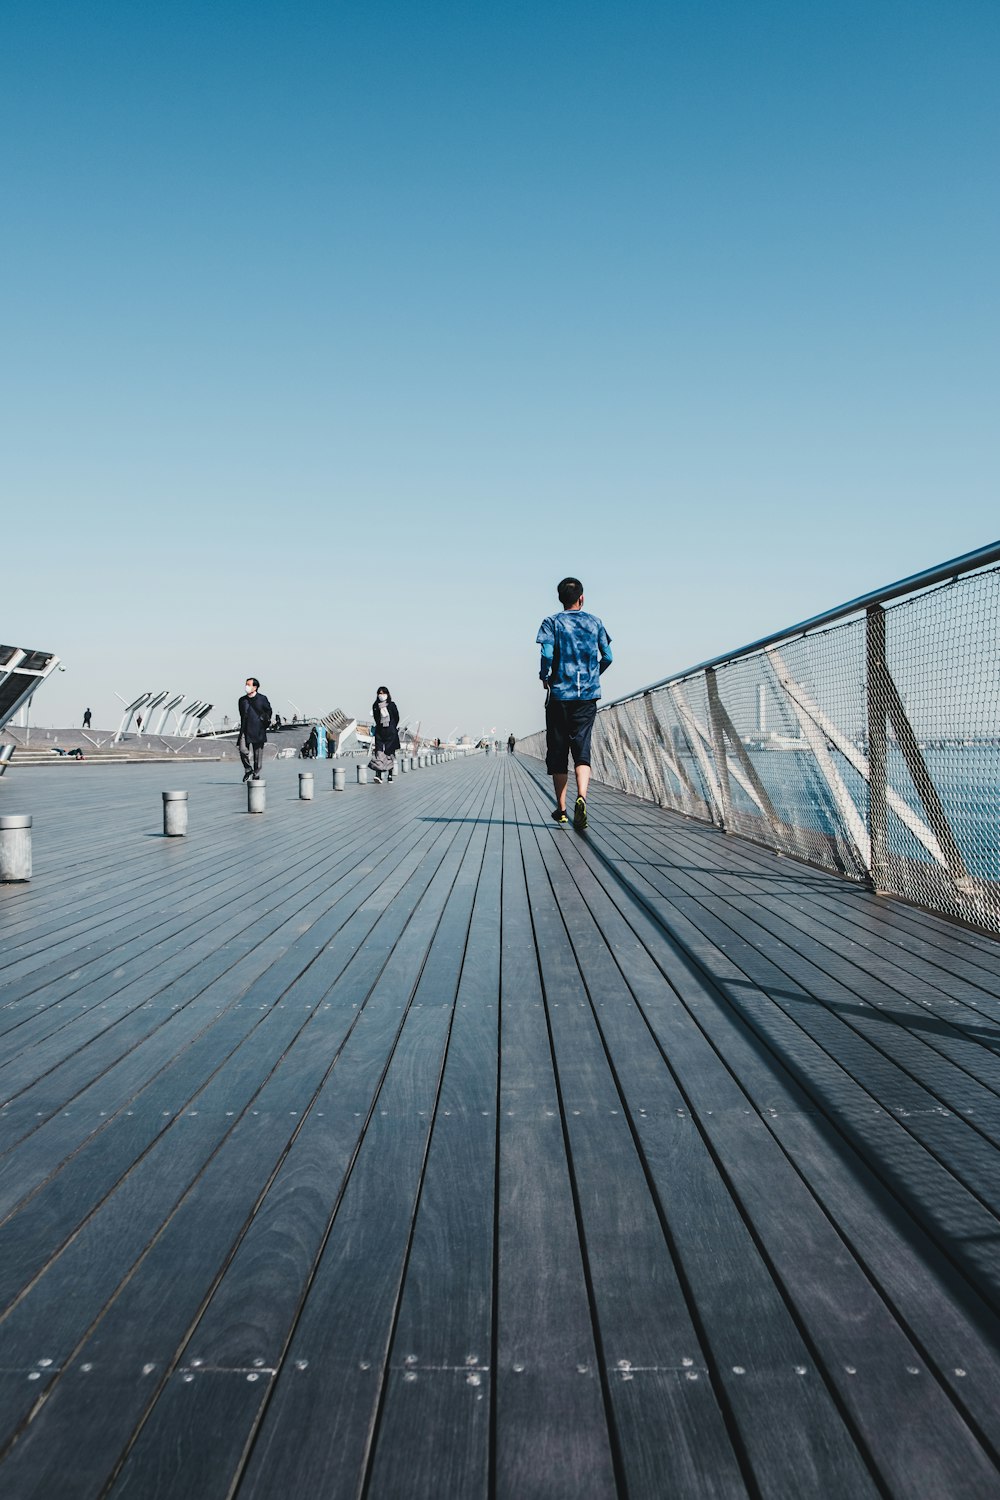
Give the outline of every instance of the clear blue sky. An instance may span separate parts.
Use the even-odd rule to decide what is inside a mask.
[[[0,12],[2,507],[5,558],[0,640],[58,651],[67,666],[35,699],[38,723],[73,723],[87,703],[109,725],[122,695],[160,687],[209,698],[231,713],[245,675],[258,674],[280,711],[361,710],[382,681],[425,732],[534,730],[542,720],[534,635],[562,574],[577,573],[615,640],[609,697],[998,537],[1000,9],[993,0],[663,0],[483,3],[436,0],[7,0]]]

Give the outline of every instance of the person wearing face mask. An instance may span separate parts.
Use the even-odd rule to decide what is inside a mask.
[[[373,753],[368,766],[374,770],[376,782],[382,783],[383,774],[387,772],[387,781],[392,782],[395,763],[395,753],[400,747],[398,728],[399,712],[387,687],[379,686],[372,708],[373,740]]]
[[[245,772],[243,782],[260,779],[263,751],[272,714],[271,706],[267,697],[259,691],[260,683],[256,677],[246,678],[246,690],[239,700],[240,731],[237,744]]]

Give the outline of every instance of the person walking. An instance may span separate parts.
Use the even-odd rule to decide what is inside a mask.
[[[246,692],[240,697],[238,705],[240,728],[237,744],[245,772],[243,778],[244,784],[252,778],[258,780],[260,776],[266,733],[271,720],[271,706],[266,696],[260,692],[259,679],[252,677],[246,680]]]
[[[387,782],[392,783],[395,764],[395,753],[401,748],[398,730],[399,712],[387,687],[383,685],[378,688],[372,707],[373,751],[369,767],[375,770],[375,782],[382,783],[383,773],[387,773]]]
[[[507,742],[507,747],[508,753],[513,754],[515,749],[516,741],[512,731],[509,735]]]
[[[582,833],[588,826],[587,795],[589,789],[591,736],[601,694],[600,677],[612,662],[611,639],[601,619],[584,610],[584,590],[579,578],[565,577],[556,588],[562,611],[545,618],[535,639],[541,647],[540,679],[546,690],[546,769],[552,777],[557,806],[550,816],[559,824],[567,824],[566,799],[569,754],[573,756],[578,792],[574,807],[573,826]]]
[[[83,728],[86,729],[91,726],[91,719],[92,717],[90,708],[88,707],[84,710],[83,721]]]

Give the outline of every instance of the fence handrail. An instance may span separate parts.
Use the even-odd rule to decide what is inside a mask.
[[[707,660],[648,685],[601,704],[601,709],[613,708],[708,670],[719,667],[783,641],[803,635],[820,627],[913,592],[962,575],[1000,560],[1000,540],[859,597],[792,626],[771,633],[749,644]]]

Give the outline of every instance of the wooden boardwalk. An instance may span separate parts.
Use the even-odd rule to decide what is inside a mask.
[[[689,1497],[962,1497],[1000,1497],[1000,944],[598,787],[587,837],[553,826],[542,768],[504,754],[429,768],[387,785],[332,790],[319,762],[315,802],[299,803],[295,762],[267,766],[268,813],[254,818],[231,766],[24,769],[0,785],[2,810],[34,813],[35,880],[0,890],[0,1491],[6,1499],[368,1497],[528,1500]],[[190,788],[190,837],[160,838],[160,791]]]

